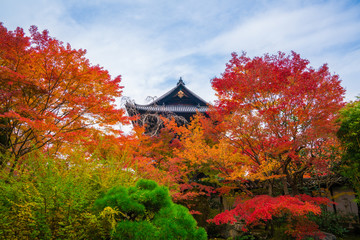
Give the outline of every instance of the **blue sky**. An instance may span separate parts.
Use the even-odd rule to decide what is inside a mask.
[[[232,52],[246,51],[250,57],[281,51],[288,53],[293,50],[310,60],[311,65],[316,68],[327,62],[332,73],[339,74],[347,91],[345,100],[354,100],[360,93],[360,2],[347,0],[311,1],[282,0],[276,1],[254,0],[186,0],[180,1],[158,0],[62,0],[1,0],[0,20],[10,31],[19,26],[27,30],[32,25],[37,25],[40,30],[48,29],[51,35],[64,42],[68,42],[75,48],[87,49],[87,56],[93,64],[99,64],[109,71],[113,76],[122,75],[123,94],[141,104],[145,104],[147,96],[160,96],[174,86],[181,75],[189,88],[206,100],[211,102],[215,99],[214,92],[211,88],[210,80],[223,72]]]

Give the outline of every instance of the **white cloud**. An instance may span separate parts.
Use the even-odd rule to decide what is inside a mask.
[[[271,52],[280,50],[284,51],[295,50],[309,52],[318,52],[328,48],[347,43],[352,40],[359,38],[360,30],[359,14],[358,13],[359,7],[354,9],[346,9],[346,11],[338,12],[339,4],[330,3],[326,5],[321,5],[309,6],[302,8],[291,9],[284,7],[269,10],[250,17],[246,21],[237,23],[234,28],[230,31],[218,36],[207,43],[204,52],[219,53],[234,51],[245,50],[256,54],[260,54],[271,51]]]
[[[88,50],[88,57],[92,63],[101,65],[113,75],[122,75],[125,94],[139,103],[144,103],[147,96],[159,96],[174,86],[181,75],[188,87],[206,100],[213,101],[214,95],[209,80],[223,72],[232,51],[247,51],[251,56],[277,52],[294,50],[310,60],[315,68],[328,61],[331,71],[340,74],[349,92],[347,98],[352,99],[360,87],[358,81],[360,60],[359,56],[360,28],[360,6],[350,1],[325,1],[315,4],[311,1],[219,1],[195,1],[187,0],[176,3],[164,0],[152,1],[141,0],[137,1],[117,1],[113,0],[101,1],[47,1],[43,0],[23,1],[16,0],[3,2],[0,11],[5,26],[11,29],[20,26],[26,29],[31,25],[38,25],[40,30],[48,28],[51,35],[65,42],[69,42],[74,48],[84,48]]]

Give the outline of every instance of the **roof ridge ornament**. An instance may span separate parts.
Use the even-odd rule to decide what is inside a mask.
[[[181,76],[177,84],[178,86],[181,85],[185,85],[185,84],[182,79],[182,78]]]

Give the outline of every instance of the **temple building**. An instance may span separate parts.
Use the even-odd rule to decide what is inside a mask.
[[[166,118],[174,117],[179,124],[183,124],[190,121],[192,116],[194,116],[197,112],[201,113],[206,114],[209,104],[186,87],[184,81],[180,78],[176,86],[165,94],[146,105],[142,105],[131,102],[127,102],[125,106],[129,115],[132,116],[139,115],[139,119],[135,122],[140,125],[147,124],[147,132],[153,133],[160,129],[162,121],[160,120],[159,116],[168,117]]]

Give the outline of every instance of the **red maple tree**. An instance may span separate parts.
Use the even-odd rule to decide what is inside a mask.
[[[302,194],[304,195],[298,195],[293,197],[288,195],[273,197],[266,195],[261,195],[239,202],[235,208],[219,214],[209,221],[216,224],[233,223],[241,222],[243,224],[242,229],[245,232],[254,227],[264,225],[269,226],[274,219],[281,218],[286,218],[287,224],[287,233],[297,239],[303,239],[310,236],[322,236],[323,234],[319,231],[318,227],[315,223],[308,219],[307,214],[312,213],[316,215],[320,215],[321,211],[320,205],[329,205],[331,201],[326,198],[312,197]]]
[[[335,122],[338,110],[344,105],[343,100],[344,90],[341,86],[339,77],[330,73],[327,64],[323,65],[317,70],[309,66],[309,61],[300,57],[297,53],[293,52],[289,55],[280,52],[276,55],[265,55],[261,57],[248,58],[245,53],[240,56],[234,53],[224,72],[221,77],[212,79],[212,84],[218,98],[215,108],[220,124],[224,126],[223,137],[249,157],[249,165],[245,166],[248,178],[262,180],[268,185],[269,192],[271,196],[275,179],[282,179],[284,194],[289,194],[288,183],[291,187],[292,195],[299,194],[298,185],[302,181],[304,174],[309,174],[316,170],[315,166],[330,166],[329,158],[324,157],[324,152],[330,152],[336,131],[338,127]]]
[[[92,65],[85,56],[86,50],[76,50],[49,35],[47,30],[39,32],[36,26],[30,28],[31,37],[26,36],[22,28],[18,28],[14,31],[8,31],[1,23],[0,28],[0,115],[1,123],[0,128],[2,137],[1,148],[12,155],[15,159],[14,167],[20,157],[36,148],[54,149],[62,144],[76,140],[80,137],[91,135],[91,131],[99,131],[119,133],[113,126],[126,122],[124,111],[116,106],[115,98],[121,96],[120,76],[112,78],[107,71],[97,65]]]

